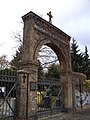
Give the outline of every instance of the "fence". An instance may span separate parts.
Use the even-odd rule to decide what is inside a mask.
[[[17,84],[16,79],[17,81],[16,73],[15,71],[8,69],[4,69],[6,70],[0,70],[0,119],[3,120],[14,120],[16,115],[15,109],[16,111],[15,105],[16,107],[15,103],[16,105],[16,86]]]

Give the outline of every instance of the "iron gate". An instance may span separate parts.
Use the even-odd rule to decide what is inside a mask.
[[[17,81],[16,83],[17,78],[16,76],[16,72],[9,69],[4,69],[6,70],[0,70],[0,120],[14,120],[16,115],[16,110],[15,105],[16,107],[15,103],[16,105],[16,89]]]
[[[36,114],[38,118],[44,117],[47,116],[54,114],[56,114],[63,110],[64,110],[64,105],[62,101],[63,87],[63,82],[57,79],[51,79],[53,78],[48,79],[44,78],[42,78],[38,80],[37,85],[37,98],[36,100],[38,108],[37,107],[37,112]],[[6,70],[0,70],[0,120],[15,120],[16,118],[16,91],[17,81],[17,77],[16,72],[8,69],[4,69]]]
[[[44,78],[42,78],[38,80],[37,85],[37,104],[38,108],[37,113],[38,118],[49,116],[53,114],[55,114],[60,113],[60,112],[65,110],[64,105],[62,101],[63,101],[63,96],[62,98],[63,94],[63,82],[58,79],[54,79],[52,78],[48,79]]]

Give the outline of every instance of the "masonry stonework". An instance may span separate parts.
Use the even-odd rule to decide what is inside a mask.
[[[56,27],[52,24],[48,22],[34,13],[32,12],[30,12],[28,13],[22,17],[24,23],[23,34],[23,54],[22,59],[21,70],[28,71],[28,73],[22,73],[18,75],[20,76],[19,83],[20,93],[18,99],[19,108],[18,115],[18,120],[20,119],[23,120],[28,116],[35,114],[37,109],[36,100],[36,91],[30,91],[30,82],[37,82],[38,70],[38,63],[37,59],[40,48],[44,45],[46,45],[50,47],[56,54],[59,60],[60,64],[61,76],[61,80],[63,81],[64,87],[63,91],[64,95],[63,100],[66,108],[71,109],[72,109],[72,90],[71,73],[72,75],[71,65],[70,46],[70,36],[65,33]],[[24,74],[26,75],[25,82],[23,82],[23,78],[22,75]],[[28,96],[28,108],[25,107],[27,107],[27,103],[26,99]],[[28,90],[27,88],[28,85]],[[28,74],[28,78],[27,77]],[[28,81],[26,80],[28,79]]]

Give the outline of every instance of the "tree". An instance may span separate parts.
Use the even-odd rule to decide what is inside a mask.
[[[17,48],[16,52],[13,56],[13,58],[10,63],[12,69],[13,69],[17,70],[20,66],[20,65],[22,58],[22,53],[23,39],[22,41],[23,35],[22,36],[23,32],[22,29],[23,31],[22,27],[23,29],[23,21],[20,21],[21,25],[20,23],[21,27],[21,31],[13,32],[12,39],[13,39],[17,42],[17,46],[14,47]]]
[[[43,68],[44,69],[48,68],[49,65],[53,64],[58,63],[58,59],[57,56],[53,50],[49,47],[45,45],[43,45],[40,50],[38,56],[38,58],[41,63],[41,65]]]
[[[83,67],[82,72],[83,73],[87,76],[87,79],[90,79],[90,61],[88,51],[87,46],[85,46],[85,51],[83,55],[83,62],[82,69]]]
[[[9,61],[7,60],[7,56],[6,55],[2,55],[0,58],[0,69],[4,69],[8,67],[9,67]]]
[[[78,52],[80,52],[80,48],[79,50],[78,47],[76,40],[73,38],[71,45],[71,58],[72,70],[75,72],[81,72],[82,68],[83,56],[83,54]]]
[[[45,75],[45,77],[50,78],[50,77],[53,78],[58,78],[56,79],[60,78],[60,68],[59,64],[51,64],[48,69]]]
[[[41,65],[40,61],[38,59],[38,78],[40,78],[44,77],[44,73],[43,68]]]
[[[78,46],[76,41],[73,37],[73,42],[71,44],[71,58],[72,70],[75,72],[79,72],[85,74],[87,77],[87,79],[90,79],[90,61],[88,51],[87,46],[85,46],[85,52],[84,53],[80,53],[80,49],[79,51]]]
[[[16,49],[16,53],[13,57],[13,58],[10,63],[12,69],[13,69],[17,70],[20,66],[21,61],[22,57],[22,44],[18,49],[17,51]]]

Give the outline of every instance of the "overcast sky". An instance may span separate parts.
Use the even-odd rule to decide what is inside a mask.
[[[1,1],[0,2],[0,56],[4,54],[6,54],[7,55],[9,59],[11,59],[13,54],[15,53],[16,41],[12,39],[12,32],[21,31],[22,29],[21,24],[20,26],[21,17],[27,13],[31,11],[32,11],[41,16],[48,21],[48,19],[47,12],[52,11],[53,19],[52,18],[52,23],[57,27],[72,37],[74,37],[76,40],[82,52],[84,52],[84,50],[85,44],[88,48],[90,54],[90,0],[3,0]]]

